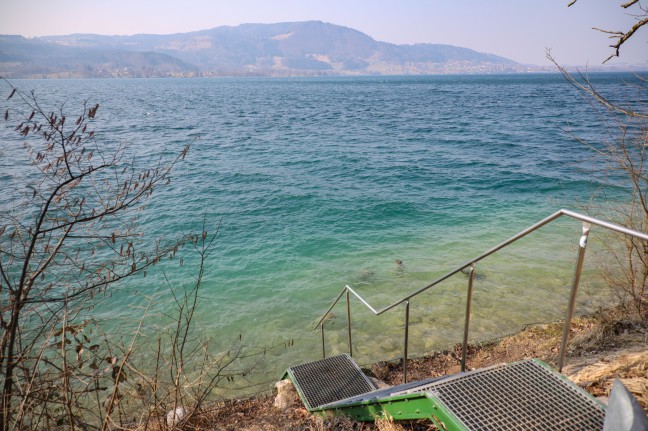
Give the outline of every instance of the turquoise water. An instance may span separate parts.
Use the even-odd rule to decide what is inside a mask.
[[[193,144],[188,157],[175,170],[171,184],[156,194],[141,222],[149,236],[168,236],[199,229],[206,215],[209,232],[220,231],[195,319],[200,330],[214,339],[213,348],[221,348],[240,336],[250,345],[264,345],[294,340],[293,347],[270,354],[262,368],[273,378],[292,363],[318,358],[320,333],[310,329],[345,284],[352,285],[376,307],[387,305],[562,207],[576,209],[601,185],[589,172],[598,165],[591,151],[573,137],[592,138],[608,132],[603,117],[558,75],[248,79],[15,81],[21,89],[34,89],[43,106],[63,104],[72,112],[82,100],[100,103],[97,139],[109,143],[128,141],[141,158],[177,155],[185,144]],[[510,332],[527,323],[557,319],[564,314],[580,227],[576,221],[561,221],[479,264],[471,339],[484,339]],[[461,341],[466,278],[461,274],[412,302],[411,352],[415,354]],[[399,307],[379,320],[353,303],[355,353],[360,362],[397,357],[402,353],[403,308]],[[142,314],[138,306],[163,283],[159,273],[134,281],[99,304],[94,316],[131,327]],[[346,351],[346,311],[340,306],[327,327],[328,354]],[[187,250],[185,266],[171,262],[163,268],[174,286],[190,285],[195,273],[192,255]],[[631,75],[605,74],[592,76],[602,93],[621,98]],[[594,263],[588,263],[580,306],[587,308],[597,294]],[[151,310],[151,328],[157,328],[170,297],[163,293]]]

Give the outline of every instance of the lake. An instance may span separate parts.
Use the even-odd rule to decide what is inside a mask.
[[[400,298],[563,207],[578,211],[602,185],[592,171],[603,169],[592,150],[575,138],[592,139],[610,133],[604,117],[558,74],[407,77],[83,80],[33,80],[12,82],[24,91],[34,89],[41,105],[53,108],[65,102],[65,111],[76,112],[83,101],[101,104],[95,126],[98,143],[129,142],[137,156],[152,161],[179,153],[186,144],[193,145],[185,161],[176,166],[170,186],[155,193],[141,225],[153,238],[200,230],[204,217],[209,231],[219,233],[202,289],[195,319],[199,332],[214,338],[213,349],[222,349],[239,338],[254,346],[292,344],[267,354],[261,379],[274,380],[290,365],[320,357],[320,334],[313,326],[345,284],[352,286],[378,309]],[[580,229],[578,221],[561,220],[482,262],[477,266],[471,340],[484,340],[515,331],[525,324],[562,318],[566,308]],[[460,274],[411,302],[410,355],[461,342],[467,278]],[[152,333],[164,327],[164,314],[171,300],[160,271],[128,281],[127,288],[101,300],[92,315],[117,332],[135,326],[148,296],[161,287],[160,299],[151,307],[148,329]],[[378,319],[357,303],[353,303],[354,353],[360,364],[402,355],[403,307],[399,307]],[[587,263],[578,307],[583,313],[603,301],[594,258]],[[327,324],[327,355],[346,351],[346,311],[342,303]],[[624,82],[635,78],[629,74],[592,74],[592,78],[602,93],[619,99],[627,92]],[[171,263],[163,268],[175,289],[190,285],[197,271],[188,250],[184,266]],[[0,159],[5,170],[17,165],[11,155]],[[0,132],[7,139],[17,139],[16,133],[4,126]],[[11,187],[9,176],[3,176],[3,187]],[[610,189],[612,197],[621,192],[619,187]]]

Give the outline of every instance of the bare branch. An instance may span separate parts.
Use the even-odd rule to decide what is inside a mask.
[[[580,90],[591,96],[600,104],[611,111],[623,114],[631,118],[648,119],[648,113],[635,111],[629,108],[625,108],[609,101],[606,97],[599,93],[586,76],[582,72],[578,71],[578,75],[581,79],[581,81],[576,80],[573,75],[568,72],[561,64],[560,66],[548,50],[546,56],[558,69],[569,83]]]
[[[621,32],[614,32],[613,34],[619,35],[617,43],[609,46],[615,49],[615,54],[612,55],[605,60],[604,63],[614,57],[619,57],[620,47],[629,39],[634,35],[637,30],[647,24],[648,24],[648,18],[644,18],[633,25],[629,31],[625,33]]]
[[[648,11],[641,7],[639,0],[631,0],[619,6],[624,9],[628,9],[634,5],[638,5],[642,12],[636,15],[638,21],[627,31],[614,31],[602,29],[597,27],[593,27],[594,30],[607,34],[613,35],[610,37],[617,39],[617,42],[609,46],[614,49],[614,53],[602,62],[605,63],[611,59],[620,56],[620,48],[625,43],[642,27],[648,23]],[[573,0],[566,6],[571,7],[579,0]]]
[[[7,109],[4,119],[16,122],[15,131],[25,139],[25,155],[39,177],[32,180],[25,176],[25,198],[15,206],[16,214],[2,215],[0,230],[0,322],[3,329],[0,341],[0,373],[2,380],[0,407],[0,430],[27,428],[22,421],[54,420],[49,415],[61,407],[66,413],[65,421],[73,428],[77,419],[80,395],[91,389],[87,384],[98,381],[78,369],[85,341],[77,337],[76,330],[69,323],[87,304],[87,299],[111,285],[146,270],[183,244],[186,238],[145,243],[136,228],[136,212],[151,195],[155,187],[162,184],[178,161],[186,156],[187,148],[167,163],[161,160],[151,169],[137,172],[134,165],[121,163],[127,148],[120,144],[103,154],[87,122],[96,117],[98,106],[88,107],[85,103],[80,116],[67,118],[62,107],[49,113],[40,106],[34,94],[18,90],[6,80],[1,80],[9,86],[11,102],[23,108]],[[47,337],[44,331],[61,323],[63,327],[58,351],[62,362],[57,365],[48,355],[31,354],[34,348],[43,350]],[[53,373],[62,378],[63,398],[48,398],[53,387],[48,376],[38,388],[35,373]],[[14,415],[14,395],[21,406],[42,409],[34,415],[23,412]],[[67,356],[71,342],[77,343],[69,361]],[[43,366],[36,368],[31,364],[33,359],[40,360]]]
[[[628,2],[621,5],[621,7],[626,8],[628,8],[633,5],[639,3],[639,0],[632,0]]]

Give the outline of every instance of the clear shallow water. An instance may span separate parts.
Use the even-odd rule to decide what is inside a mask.
[[[188,158],[176,168],[171,185],[156,195],[142,221],[151,236],[200,230],[204,214],[212,233],[220,223],[219,236],[196,316],[198,327],[216,340],[213,347],[226,346],[241,333],[248,344],[261,345],[294,339],[294,347],[269,356],[264,368],[272,379],[291,364],[319,357],[319,333],[310,329],[346,283],[354,287],[376,307],[385,306],[559,209],[586,200],[599,185],[586,171],[595,163],[590,150],[571,137],[591,138],[607,131],[601,117],[558,75],[513,75],[368,78],[21,81],[13,83],[24,89],[34,89],[42,105],[56,106],[64,101],[71,112],[84,100],[100,103],[97,138],[106,142],[129,141],[141,157],[178,154],[186,143],[193,143]],[[479,264],[471,339],[489,338],[509,332],[527,323],[562,318],[566,304],[580,226],[577,222],[562,221]],[[412,302],[411,350],[414,354],[461,341],[466,279],[461,274]],[[355,353],[360,362],[397,357],[402,353],[403,307],[378,319],[354,304],[353,311]],[[134,325],[141,313],[137,306],[162,283],[159,274],[131,281],[128,292],[116,293],[99,305],[95,314],[110,324]],[[327,327],[329,354],[346,351],[346,313],[341,306]],[[594,75],[601,92],[621,98],[623,81],[631,75]],[[195,273],[190,258],[184,267],[172,264],[164,269],[175,286],[190,284]],[[595,269],[590,262],[584,283],[595,287]],[[163,314],[168,303],[163,301],[151,309],[152,316]],[[590,301],[587,292],[579,298],[583,308]],[[395,259],[404,261],[404,270],[397,270]],[[155,316],[148,328],[162,323]]]

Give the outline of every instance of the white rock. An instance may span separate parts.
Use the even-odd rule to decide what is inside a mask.
[[[166,422],[168,427],[172,427],[178,425],[186,416],[187,412],[184,407],[178,407],[174,410],[169,411],[166,415]]]
[[[291,405],[299,399],[299,397],[295,388],[291,380],[286,379],[278,382],[274,385],[277,389],[277,395],[274,402],[274,407],[284,410],[288,409]]]

